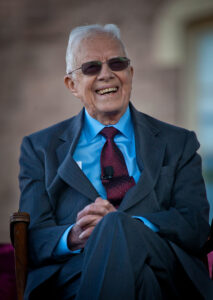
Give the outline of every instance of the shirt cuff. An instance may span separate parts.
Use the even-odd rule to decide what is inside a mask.
[[[139,216],[132,216],[132,217],[140,220],[141,221],[148,227],[155,232],[158,232],[159,230],[159,228],[152,223],[150,221],[143,217]]]
[[[81,249],[75,250],[73,251],[68,248],[67,241],[68,235],[70,231],[74,225],[73,223],[72,225],[67,228],[64,232],[59,241],[54,252],[55,255],[57,256],[61,256],[71,254],[77,254],[81,252]]]

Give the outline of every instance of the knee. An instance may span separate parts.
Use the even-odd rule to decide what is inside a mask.
[[[92,243],[92,248],[93,246],[95,241],[99,240],[99,238],[102,242],[102,246],[104,244],[104,240],[111,240],[117,230],[119,230],[124,227],[123,226],[119,226],[124,222],[122,222],[126,217],[130,218],[132,217],[130,217],[124,213],[119,211],[115,211],[117,212],[113,212],[109,213],[102,218],[100,222],[96,225],[87,243],[85,248],[88,248],[90,243]]]
[[[129,215],[125,213],[120,211],[115,211],[117,212],[113,212],[109,213],[103,217],[101,221],[97,224],[92,234],[93,237],[97,235],[98,233],[98,237],[100,234],[102,238],[107,236],[112,235],[116,232],[119,232],[120,235],[122,231],[126,235],[132,235],[132,232],[139,232],[141,236],[144,227],[147,227],[139,220],[137,220],[133,218]]]
[[[108,226],[113,227],[117,225],[115,224],[125,224],[125,226],[130,226],[130,225],[140,229],[140,231],[144,229],[145,230],[147,230],[147,227],[142,221],[135,218],[134,218],[126,213],[120,211],[117,211],[109,213],[103,217],[99,224],[99,225],[104,226]]]
[[[119,211],[115,211],[115,212],[108,213],[108,214],[104,216],[102,220],[101,220],[103,224],[113,224],[121,220],[123,220],[127,218],[131,218],[128,215],[123,212]]]
[[[122,224],[124,219],[128,218],[131,219],[131,217],[124,213],[119,211],[114,211],[116,212],[111,212],[104,216],[98,224],[97,224],[95,229],[94,232],[99,231],[111,231],[112,233],[112,229],[114,229],[118,227],[118,224]]]
[[[112,212],[105,215],[96,227],[97,227],[97,230],[110,230],[111,232],[117,230],[125,229],[129,231],[130,229],[131,231],[132,225],[134,228],[135,224],[137,227],[138,225],[134,223],[140,223],[141,226],[142,222],[139,221],[134,219],[129,215],[126,213],[119,211],[115,211],[117,212]]]

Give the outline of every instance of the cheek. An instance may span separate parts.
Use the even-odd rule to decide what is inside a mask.
[[[95,96],[94,92],[90,89],[85,89],[82,96],[82,101],[84,105],[84,106],[88,108],[89,106],[92,109],[94,106],[96,101],[95,100]]]
[[[132,86],[132,81],[127,79],[128,80],[123,81],[123,91],[128,94],[131,92]]]
[[[84,85],[84,94],[88,96],[89,97],[91,97],[95,95],[95,92],[93,86],[94,86],[93,81],[89,82],[86,82],[88,83]]]
[[[87,85],[85,85],[83,86],[82,84],[80,92],[81,96],[81,99],[82,101],[88,103],[86,102],[91,102],[94,97],[94,93],[91,86]]]
[[[120,78],[120,80],[125,88],[127,89],[131,89],[132,83],[132,76],[130,72],[127,73],[123,76]]]

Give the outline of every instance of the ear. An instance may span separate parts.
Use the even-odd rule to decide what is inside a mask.
[[[71,77],[73,76],[65,75],[64,80],[65,86],[71,91],[74,96],[78,97],[78,92],[76,86],[76,81]]]
[[[133,78],[134,70],[132,66],[131,65],[130,68],[131,75]]]

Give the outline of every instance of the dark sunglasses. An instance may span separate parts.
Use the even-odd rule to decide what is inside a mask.
[[[121,71],[125,69],[129,66],[131,60],[125,57],[116,57],[110,59],[105,62],[97,61],[92,61],[84,63],[78,68],[68,73],[68,74],[72,74],[75,71],[81,69],[83,74],[86,75],[93,76],[91,75],[96,75],[101,71],[102,65],[102,64],[106,63],[111,70],[114,71]]]

